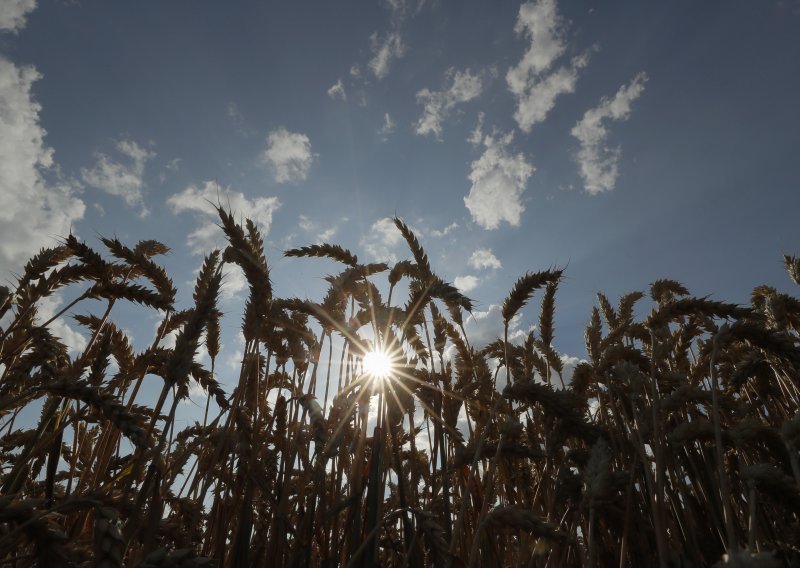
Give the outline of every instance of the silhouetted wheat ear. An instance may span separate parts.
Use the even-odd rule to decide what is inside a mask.
[[[501,312],[505,323],[509,322],[528,301],[530,297],[535,291],[551,282],[559,280],[562,274],[563,270],[548,270],[535,273],[529,273],[518,279],[511,291],[503,303]]]
[[[394,218],[394,223],[406,241],[419,268],[423,273],[424,277],[433,273],[427,256],[417,238],[414,234],[402,220],[398,218]]]
[[[285,251],[283,256],[292,257],[313,257],[328,258],[353,267],[358,266],[358,258],[348,250],[338,245],[326,244],[315,244]]]
[[[131,248],[116,239],[102,239],[102,255],[71,235],[58,246],[38,252],[24,267],[14,289],[0,289],[0,564],[12,566],[428,566],[663,566],[791,566],[800,564],[800,385],[800,301],[772,285],[754,287],[749,307],[691,296],[683,285],[669,280],[654,281],[648,298],[636,291],[615,299],[599,293],[585,332],[586,358],[576,365],[570,385],[555,387],[550,374],[566,370],[555,345],[556,305],[561,269],[525,274],[502,305],[501,336],[476,349],[461,318],[472,302],[434,272],[415,234],[397,220],[415,258],[394,264],[358,264],[356,255],[335,245],[313,245],[286,252],[288,256],[324,257],[344,263],[319,300],[274,297],[262,239],[256,224],[220,209],[220,224],[228,240],[224,253],[212,250],[202,264],[193,290],[178,290],[153,258],[169,250],[158,241],[143,241]],[[222,272],[227,261],[241,266],[251,290],[242,302],[244,342],[225,340],[236,297],[219,306]],[[363,356],[379,342],[376,331],[397,362],[388,379],[377,380],[364,371]],[[543,293],[536,327],[514,342],[504,332],[539,288]],[[141,348],[125,331],[131,309],[157,328]],[[191,393],[204,418],[186,424],[190,380],[203,388]],[[69,303],[51,317],[43,300],[57,291]],[[238,370],[219,363],[226,344],[235,351]],[[86,343],[77,353],[67,326],[77,325]],[[790,277],[797,277],[797,258],[783,258]],[[204,340],[212,364],[198,356]]]

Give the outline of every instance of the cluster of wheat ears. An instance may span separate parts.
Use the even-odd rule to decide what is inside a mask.
[[[638,322],[633,307],[646,296],[639,291],[621,297],[616,308],[601,294],[585,333],[587,355],[564,386],[562,359],[553,347],[554,298],[563,272],[555,269],[523,275],[502,304],[505,335],[486,346],[471,346],[462,322],[472,302],[435,274],[419,241],[402,221],[395,220],[414,258],[394,264],[364,264],[342,247],[324,244],[287,251],[286,256],[327,257],[343,264],[322,302],[274,297],[261,237],[253,222],[241,223],[220,207],[220,223],[229,245],[208,255],[199,271],[191,309],[174,310],[176,288],[154,258],[168,250],[156,241],[144,241],[131,248],[107,238],[103,256],[73,236],[29,260],[13,291],[0,294],[0,565],[5,566],[491,566],[612,566],[797,565],[800,560],[800,391],[800,301],[769,287],[756,287],[749,307],[692,297],[677,281],[659,280],[651,285],[652,312]],[[245,344],[240,370],[229,393],[218,381],[221,269],[226,262],[240,266],[250,286],[241,325]],[[151,345],[138,354],[111,315],[124,300],[158,311],[161,321]],[[209,394],[203,420],[178,431],[175,412],[195,381]],[[523,341],[509,341],[508,324],[536,292],[542,296],[538,325]],[[73,358],[49,324],[67,316],[87,329],[88,345]],[[364,371],[363,356],[380,345],[394,362],[388,378],[379,380]],[[37,305],[58,290],[74,292],[74,300],[47,322],[37,315]],[[161,388],[156,404],[141,405],[143,383]],[[791,277],[800,284],[800,258],[784,258]],[[94,314],[76,314],[87,299],[105,307]],[[203,366],[197,353],[204,344],[211,363]],[[33,408],[39,420],[22,417]],[[393,292],[405,302],[392,305]]]

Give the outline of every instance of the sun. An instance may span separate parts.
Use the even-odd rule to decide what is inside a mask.
[[[393,371],[394,366],[391,357],[385,352],[381,350],[373,350],[366,353],[363,358],[363,369],[365,373],[375,378],[384,379],[388,378]]]

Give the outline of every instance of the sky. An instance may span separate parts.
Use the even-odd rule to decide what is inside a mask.
[[[556,302],[555,347],[571,358],[584,356],[583,331],[599,291],[615,300],[660,278],[675,278],[697,295],[746,304],[753,286],[765,283],[796,295],[782,265],[782,255],[800,253],[800,0],[556,1],[425,0],[229,2],[175,0],[168,2],[0,0],[0,281],[11,284],[29,256],[72,232],[99,249],[99,236],[114,236],[131,245],[142,239],[159,239],[173,250],[161,260],[179,287],[179,301],[188,306],[195,274],[206,252],[225,245],[211,206],[217,202],[257,222],[264,236],[276,295],[322,300],[327,285],[323,277],[340,269],[328,260],[283,258],[286,249],[321,242],[344,245],[365,261],[406,259],[411,256],[390,218],[401,217],[418,235],[437,273],[475,299],[475,316],[468,326],[479,345],[501,331],[498,305],[524,272],[566,267]],[[119,316],[141,349],[150,342],[157,320],[136,309],[120,308]],[[246,287],[240,273],[226,275],[224,304],[231,328],[237,328]],[[521,331],[537,323],[537,298],[514,325]],[[63,320],[59,329],[78,347],[82,338]],[[224,353],[235,362],[237,343],[223,337]],[[71,297],[49,298],[50,312]]]

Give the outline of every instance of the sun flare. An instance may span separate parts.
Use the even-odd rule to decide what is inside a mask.
[[[387,378],[393,372],[393,365],[391,357],[385,352],[381,350],[374,350],[365,354],[363,358],[363,369],[365,373],[373,377],[383,379]]]

